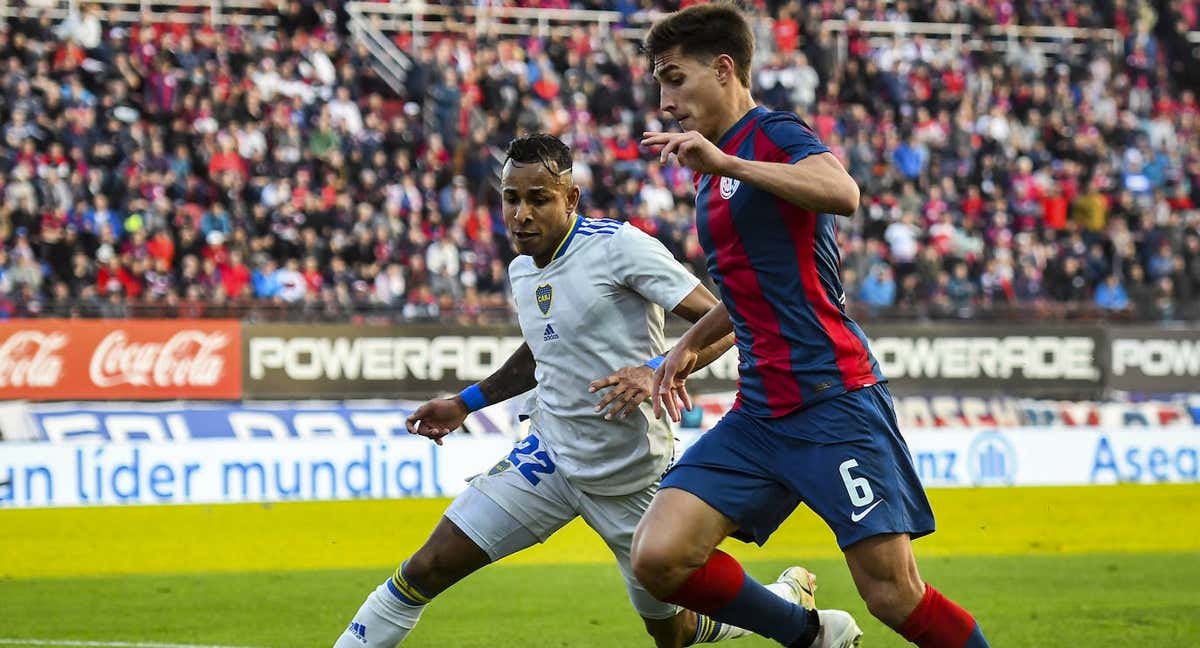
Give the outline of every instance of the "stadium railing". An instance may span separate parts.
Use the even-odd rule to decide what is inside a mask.
[[[95,5],[103,10],[105,20],[128,24],[138,23],[147,20],[151,22],[195,24],[201,24],[211,19],[213,25],[242,25],[261,24],[272,26],[279,24],[273,4],[262,0],[205,0],[201,2],[194,0],[114,0],[33,0],[11,3],[6,0],[0,0],[0,17],[36,16],[45,15],[56,21],[62,21],[72,16],[78,16],[82,5]]]
[[[347,11],[364,16],[377,16],[379,28],[392,33],[408,32],[411,36],[414,46],[420,46],[427,35],[442,33],[496,34],[502,36],[535,36],[569,35],[575,28],[597,26],[604,35],[616,31],[625,19],[619,11],[556,9],[541,9],[517,7],[463,6],[432,4],[424,2],[386,2],[353,1],[346,4]],[[649,25],[649,18],[634,18],[630,23],[644,27]],[[621,34],[633,38],[640,38],[641,31],[621,30]]]
[[[419,46],[427,35],[439,33],[457,33],[494,34],[504,36],[533,36],[570,35],[575,28],[597,27],[603,35],[614,34],[630,39],[640,39],[651,24],[663,14],[655,12],[638,12],[627,17],[615,11],[433,5],[425,2],[379,2],[354,1],[347,4],[349,10],[363,16],[379,16],[378,27],[386,31],[410,33],[414,44]],[[820,26],[842,39],[839,48],[844,55],[846,47],[845,36],[850,28],[864,34],[876,45],[892,37],[920,34],[930,38],[952,41],[958,48],[981,49],[985,39],[1002,51],[1027,38],[1054,52],[1075,51],[1090,41],[1102,40],[1117,53],[1123,49],[1123,39],[1117,30],[1013,25],[976,28],[966,24],[905,22],[825,20]]]
[[[375,62],[373,67],[383,80],[399,95],[403,95],[403,89],[408,70],[413,66],[411,61],[380,28],[381,19],[378,14],[367,16],[357,7],[363,3],[348,3],[347,7],[348,27],[351,34],[357,41],[363,43],[371,54]]]
[[[1098,41],[1104,42],[1113,54],[1121,54],[1124,49],[1124,40],[1118,30],[1046,26],[996,25],[979,28],[959,23],[928,23],[912,22],[827,20],[822,22],[822,29],[836,35],[840,57],[844,60],[848,46],[848,33],[854,31],[866,36],[873,47],[878,47],[897,37],[910,37],[918,34],[933,40],[949,41],[956,51],[978,51],[984,48],[985,41],[999,51],[1006,51],[1018,45],[1021,40],[1028,39],[1051,54],[1062,56],[1078,55],[1085,51],[1089,44]]]

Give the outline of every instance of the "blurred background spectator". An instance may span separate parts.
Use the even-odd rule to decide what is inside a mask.
[[[195,316],[308,319],[378,318],[469,323],[511,321],[505,270],[511,256],[493,182],[506,141],[534,129],[553,132],[574,146],[585,215],[625,220],[653,235],[701,277],[705,266],[692,225],[692,174],[638,146],[638,133],[673,127],[657,110],[657,88],[633,39],[606,36],[597,23],[566,35],[507,37],[447,26],[421,43],[395,35],[413,64],[399,93],[375,74],[368,51],[346,35],[342,5],[303,0],[278,5],[279,27],[118,23],[99,6],[87,4],[63,22],[27,6],[0,24],[0,317]],[[1163,320],[1200,318],[1200,153],[1197,54],[1190,40],[1200,13],[1188,0],[897,2],[831,0],[825,3],[760,1],[752,11],[758,42],[754,95],[769,107],[796,111],[817,131],[863,188],[862,208],[840,230],[849,307],[859,316],[916,318],[1099,317]],[[869,37],[865,21],[962,23],[975,35],[995,24],[1115,29],[1119,43],[1100,36],[1070,40],[1013,39],[1002,52],[985,38],[975,47],[919,34]],[[623,15],[679,8],[672,2],[565,0],[522,5],[619,10]]]

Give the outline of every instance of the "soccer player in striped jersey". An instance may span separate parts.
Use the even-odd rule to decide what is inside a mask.
[[[631,601],[658,647],[671,648],[744,636],[748,631],[652,598],[634,577],[629,559],[633,533],[673,455],[671,426],[653,415],[649,402],[654,366],[665,352],[664,311],[669,310],[694,322],[718,302],[657,240],[630,225],[607,219],[585,219],[574,214],[581,192],[571,180],[571,151],[563,142],[549,135],[534,135],[511,142],[501,181],[505,220],[519,255],[510,265],[510,280],[525,343],[497,372],[453,398],[431,400],[418,408],[408,419],[408,431],[437,440],[459,427],[470,411],[533,390],[531,434],[452,503],[425,544],[368,597],[334,648],[392,648],[406,637],[432,598],[478,569],[544,540],[578,516],[603,538],[615,555]],[[793,566],[770,586],[780,601],[814,606],[811,573]],[[732,336],[722,336],[701,353],[700,366],[732,347]]]
[[[729,535],[762,544],[802,501],[833,529],[860,594],[873,615],[907,639],[925,648],[985,648],[988,644],[973,616],[921,580],[910,541],[934,530],[934,517],[898,427],[885,380],[858,325],[845,314],[835,230],[837,214],[852,215],[859,206],[859,189],[838,161],[795,113],[770,111],[755,104],[750,89],[753,36],[745,19],[731,3],[690,6],[655,23],[643,43],[661,87],[660,108],[677,120],[685,133],[646,133],[642,145],[657,147],[663,160],[672,156],[697,174],[696,229],[723,302],[688,331],[655,374],[655,411],[678,419],[678,402],[688,403],[684,382],[701,347],[734,331],[740,359],[739,393],[732,410],[681,457],[668,472],[634,538],[634,573],[654,596],[771,637],[786,646],[826,648],[857,645],[861,631],[843,615],[800,609],[766,593],[733,559],[715,548]]]

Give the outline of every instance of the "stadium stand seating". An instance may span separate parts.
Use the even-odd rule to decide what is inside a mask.
[[[224,1],[225,15],[179,0],[139,15],[128,2],[72,3],[32,0],[20,8],[5,7],[0,36],[0,317],[238,317],[255,319],[509,322],[506,264],[511,257],[493,183],[506,140],[539,129],[563,136],[577,151],[575,179],[583,188],[586,215],[622,219],[651,233],[702,277],[705,265],[692,227],[690,173],[637,146],[640,132],[671,127],[657,111],[657,90],[635,37],[654,15],[679,4],[630,0],[524,3],[481,10],[342,3]],[[1184,0],[981,0],[928,2],[831,0],[756,4],[758,55],[755,96],[767,106],[799,112],[864,188],[862,208],[841,230],[844,278],[854,314],[871,318],[1109,318],[1163,321],[1200,318],[1200,121],[1197,4]]]

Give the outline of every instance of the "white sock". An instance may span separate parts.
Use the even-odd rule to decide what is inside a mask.
[[[403,641],[418,621],[425,606],[411,606],[404,603],[392,594],[386,582],[370,594],[354,616],[353,620],[335,643],[333,648],[393,648]]]

